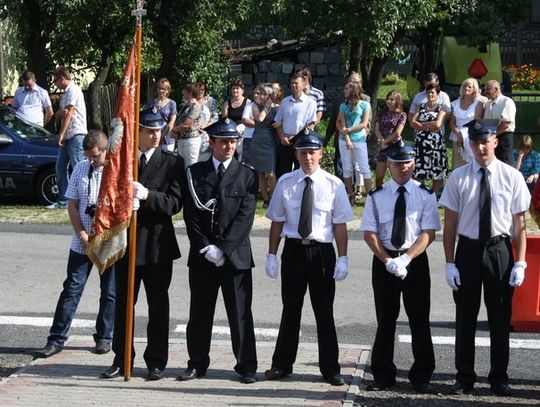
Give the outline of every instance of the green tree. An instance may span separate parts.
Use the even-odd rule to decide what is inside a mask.
[[[51,40],[51,36],[56,27],[59,14],[64,4],[64,1],[56,0],[24,0],[20,1],[0,0],[0,18],[5,19],[9,19],[17,24],[18,29],[15,34],[17,36],[26,52],[26,57],[24,63],[28,69],[35,73],[38,84],[47,90],[49,89],[48,74],[52,68],[52,64],[49,51],[47,47]]]
[[[115,53],[124,50],[118,45],[130,39],[134,31],[134,19],[131,15],[131,11],[134,7],[134,2],[130,0],[81,0],[65,4],[60,14],[61,18],[58,23],[50,45],[52,59],[58,64],[78,68],[89,69],[96,75],[88,87],[87,98],[88,124],[90,128],[103,128],[104,125],[101,120],[101,88],[106,83]]]
[[[384,67],[388,61],[403,55],[400,43],[404,38],[410,38],[419,46],[422,70],[433,69],[432,64],[435,40],[444,32],[452,28],[469,34],[472,42],[476,44],[497,38],[501,30],[493,28],[518,20],[530,9],[530,0],[519,0],[511,3],[501,0],[393,0],[374,0],[363,2],[352,0],[298,0],[294,2],[286,0],[277,0],[270,4],[260,1],[256,5],[253,20],[259,23],[279,24],[287,35],[298,37],[303,36],[334,41],[339,38],[344,38],[348,45],[348,70],[362,72],[364,88],[372,96],[377,94]]]
[[[150,0],[147,5],[148,11],[148,19],[152,25],[155,35],[155,41],[161,53],[161,62],[158,67],[153,73],[155,77],[166,76],[177,87],[186,82],[192,82],[198,79],[203,79],[207,82],[210,91],[220,94],[224,87],[223,79],[227,71],[227,65],[226,60],[222,54],[223,40],[225,35],[237,29],[239,23],[244,21],[249,12],[252,0],[201,0],[197,1],[187,0],[174,1],[170,0]]]

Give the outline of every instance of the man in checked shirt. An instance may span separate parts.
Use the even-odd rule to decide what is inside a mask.
[[[36,356],[46,358],[62,351],[70,327],[75,314],[93,264],[85,253],[89,232],[91,227],[103,172],[108,140],[107,136],[103,132],[96,130],[91,130],[83,139],[83,148],[86,159],[77,163],[70,178],[65,196],[69,199],[68,204],[68,212],[74,231],[72,236],[67,268],[67,277],[63,284],[63,289],[59,298],[46,346],[37,352]],[[115,287],[114,268],[110,267],[100,277],[101,296],[94,337],[96,343],[95,352],[99,354],[110,352],[114,320],[115,300]]]

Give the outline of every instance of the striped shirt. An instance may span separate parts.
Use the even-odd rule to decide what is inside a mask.
[[[314,99],[317,105],[317,109],[316,112],[326,112],[327,108],[326,103],[323,92],[320,90],[314,87],[310,87],[310,89],[308,95]]]

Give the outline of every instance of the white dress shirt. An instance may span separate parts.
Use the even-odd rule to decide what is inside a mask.
[[[531,197],[523,177],[518,170],[494,158],[487,168],[487,173],[490,181],[491,203],[491,237],[503,234],[512,236],[512,215],[528,210]],[[473,239],[478,239],[479,235],[480,185],[481,178],[480,165],[474,159],[472,162],[453,171],[448,180],[439,202],[446,208],[458,213],[457,234]]]
[[[495,119],[499,120],[499,124],[502,121],[509,123],[508,128],[504,131],[509,132],[514,132],[515,128],[515,124],[516,108],[515,104],[513,100],[501,94],[494,100],[487,100],[484,105],[484,119]]]
[[[297,134],[309,124],[318,122],[316,114],[317,110],[317,104],[309,95],[302,94],[297,100],[292,96],[286,97],[282,102],[279,107],[274,120],[276,122],[281,123],[283,131],[287,136],[293,136]]]
[[[361,232],[368,231],[377,233],[383,246],[389,250],[402,250],[407,249],[415,242],[422,231],[429,230],[437,231],[441,229],[435,194],[421,187],[420,182],[411,179],[405,184],[406,218],[406,228],[405,241],[401,248],[396,248],[391,242],[395,205],[399,194],[398,189],[400,185],[391,179],[382,185],[381,189],[368,195],[360,228]]]
[[[64,139],[67,140],[78,134],[87,135],[86,108],[83,94],[81,88],[71,81],[66,88],[60,100],[60,109],[64,109],[68,106],[72,106],[75,108],[72,117],[65,134]]]
[[[354,217],[344,185],[340,179],[319,168],[311,175],[313,195],[312,232],[307,238],[323,243],[331,243],[334,238],[333,225],[352,221]],[[304,180],[306,175],[301,168],[280,177],[277,184],[268,208],[266,216],[271,220],[277,222],[284,222],[281,237],[301,239],[298,230],[299,219],[303,192],[306,184]]]
[[[23,87],[19,87],[16,91],[12,103],[12,107],[16,112],[17,115],[27,121],[42,126],[44,125],[44,110],[51,106],[51,101],[46,90],[42,88],[39,85],[35,84],[31,89],[27,90]]]

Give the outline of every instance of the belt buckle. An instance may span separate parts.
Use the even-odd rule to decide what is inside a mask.
[[[299,239],[301,240],[301,244],[304,245],[311,245],[311,240],[309,239]]]

